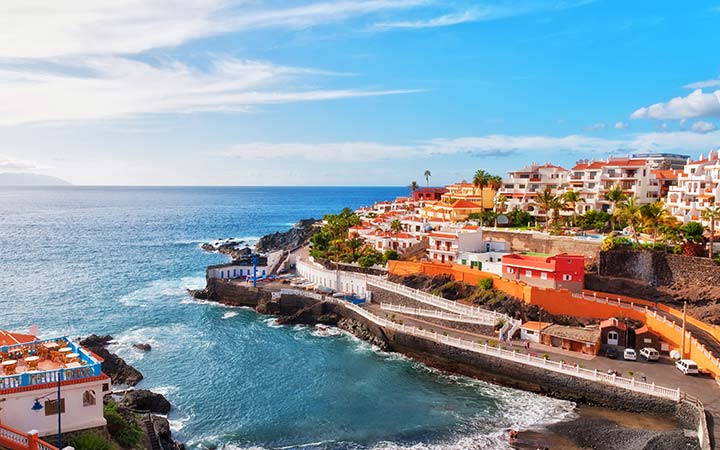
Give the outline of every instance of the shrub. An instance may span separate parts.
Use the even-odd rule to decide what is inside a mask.
[[[136,423],[125,418],[117,410],[117,406],[113,401],[104,406],[104,415],[107,422],[107,429],[110,434],[117,443],[124,447],[131,447],[137,444],[140,440],[142,432]]]
[[[384,262],[386,262],[392,260],[398,260],[399,258],[399,254],[396,250],[392,249],[390,249],[385,251],[382,258]]]
[[[542,356],[543,359],[549,360],[550,358],[549,354],[545,353]]]
[[[493,288],[493,279],[491,278],[483,278],[479,280],[479,285],[482,289],[487,290],[489,290]]]
[[[72,437],[70,440],[70,444],[77,450],[114,450],[114,445],[103,436],[95,432],[88,432]]]

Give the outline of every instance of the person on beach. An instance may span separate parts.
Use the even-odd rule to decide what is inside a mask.
[[[519,434],[519,431],[514,429],[511,429],[509,432],[509,440],[510,442],[514,442],[516,441]]]

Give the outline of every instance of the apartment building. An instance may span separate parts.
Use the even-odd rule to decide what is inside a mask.
[[[463,181],[445,187],[446,191],[441,197],[441,202],[450,204],[460,200],[473,203],[485,209],[492,209],[494,206],[494,200],[497,193],[492,187],[485,187],[482,189],[477,188],[471,183]]]
[[[534,163],[517,171],[509,172],[508,177],[503,180],[503,185],[499,191],[499,195],[503,195],[507,198],[506,209],[511,210],[516,208],[528,212],[534,216],[544,217],[547,213],[539,209],[536,205],[538,195],[549,188],[554,195],[561,195],[565,190],[567,185],[566,180],[569,171],[565,168],[547,163],[543,165]]]
[[[688,161],[682,171],[678,174],[677,185],[669,187],[666,204],[671,214],[683,223],[694,221],[702,221],[702,212],[708,208],[717,206],[720,195],[720,160],[718,151],[711,151],[705,158],[702,154],[697,161]],[[703,221],[706,226],[708,221]]]

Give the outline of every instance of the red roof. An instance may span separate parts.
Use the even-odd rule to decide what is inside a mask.
[[[674,170],[651,170],[650,173],[654,175],[659,180],[670,180],[677,179],[679,174],[679,172]]]
[[[0,345],[12,345],[32,342],[37,340],[36,336],[28,334],[14,333],[4,330],[0,330]]]
[[[625,323],[620,321],[616,318],[610,318],[605,320],[600,323],[600,328],[614,327],[624,331],[628,328],[627,327]]]
[[[586,163],[580,163],[574,166],[572,170],[599,169],[606,167],[642,167],[647,164],[647,160],[643,159],[620,158],[616,159],[611,159],[608,161],[593,161]]]
[[[481,208],[481,206],[473,202],[461,199],[454,202],[451,207],[454,209],[477,209]]]
[[[448,239],[457,239],[457,235],[450,233],[435,232],[431,232],[428,236],[434,237]]]
[[[558,258],[580,258],[584,260],[584,256],[565,253],[561,253],[553,256],[541,256],[518,254],[510,254],[502,256],[502,264],[519,267],[530,268],[551,271],[555,271],[556,267],[556,262]]]

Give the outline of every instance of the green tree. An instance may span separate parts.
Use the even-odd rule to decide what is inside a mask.
[[[391,221],[390,226],[390,231],[394,234],[395,238],[395,244],[396,250],[399,246],[399,238],[398,234],[402,231],[403,227],[401,222],[399,219],[395,219]]]
[[[713,257],[713,249],[715,230],[715,225],[717,221],[720,221],[720,207],[715,206],[708,208],[702,212],[702,219],[708,222],[709,233],[709,244],[708,257],[711,258]]]
[[[430,171],[431,170],[425,170],[423,174],[426,180],[426,186],[429,187],[429,180],[432,175]]]
[[[96,432],[86,432],[79,435],[73,436],[70,440],[70,445],[77,450],[114,450],[115,446],[103,436]]]
[[[539,194],[534,205],[542,210],[544,210],[546,214],[545,231],[547,231],[552,223],[556,221],[559,216],[559,211],[566,207],[564,200],[560,197],[553,194],[551,189],[548,187]]]
[[[666,209],[664,204],[660,199],[649,204],[644,205],[640,207],[640,212],[643,224],[646,230],[651,232],[653,241],[653,248],[657,241],[657,237],[661,230],[661,228],[667,221],[670,216]]]
[[[399,259],[399,254],[396,250],[392,249],[389,249],[384,252],[382,260],[385,262],[392,260],[396,260]]]
[[[565,202],[567,204],[568,208],[572,210],[572,226],[576,226],[577,218],[577,213],[576,208],[578,203],[585,202],[585,200],[581,198],[579,193],[573,190],[569,190],[562,194],[562,198]]]
[[[498,215],[504,211],[507,206],[507,202],[508,200],[506,196],[502,194],[496,196],[494,204],[495,218],[494,223],[494,227],[498,228],[497,227],[497,219]]]
[[[623,190],[621,186],[616,184],[608,190],[605,195],[605,199],[611,203],[613,208],[613,214],[611,217],[611,229],[615,231],[615,217],[614,213],[619,203],[627,200],[628,198],[627,194]]]
[[[638,230],[643,222],[640,205],[636,201],[635,197],[632,197],[618,204],[612,216],[620,220],[626,222],[630,228],[633,239],[639,247],[639,239]]]
[[[690,222],[680,227],[680,230],[686,242],[693,243],[700,243],[704,241],[704,227],[700,223],[696,222]]]

